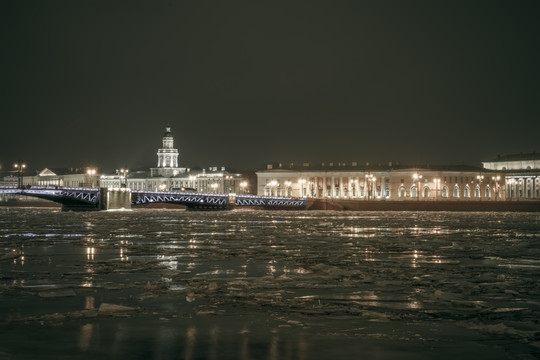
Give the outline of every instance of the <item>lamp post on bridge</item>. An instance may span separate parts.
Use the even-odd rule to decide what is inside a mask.
[[[117,172],[119,175],[120,179],[120,183],[121,187],[127,187],[127,185],[128,181],[127,181],[129,170],[127,169],[119,169],[121,170],[117,170]]]
[[[14,164],[14,166],[18,174],[18,188],[22,188],[23,180],[23,173],[26,166],[26,164],[24,164],[22,160],[18,160],[17,163]]]

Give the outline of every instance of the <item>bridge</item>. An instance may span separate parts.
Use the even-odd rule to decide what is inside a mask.
[[[41,198],[62,204],[62,210],[98,210],[117,209],[146,204],[167,203],[183,205],[190,209],[207,210],[225,210],[237,207],[249,207],[267,209],[306,209],[306,199],[302,199],[283,197],[277,197],[246,195],[203,193],[180,191],[156,191],[134,190],[126,188],[92,188],[45,186],[26,186],[22,187],[8,186],[0,186],[0,194],[13,194]]]

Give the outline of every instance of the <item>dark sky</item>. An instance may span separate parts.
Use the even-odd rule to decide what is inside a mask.
[[[1,126],[0,165],[7,171],[17,159],[25,159],[30,168],[96,166],[104,170],[122,167],[155,166],[165,126],[170,123],[183,166],[227,166],[241,169],[258,168],[269,162],[385,162],[477,165],[500,154],[540,151],[540,13],[537,1],[194,1],[0,1],[0,108]]]

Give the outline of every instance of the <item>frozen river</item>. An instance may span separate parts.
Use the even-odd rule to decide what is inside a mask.
[[[54,209],[28,209],[0,208],[0,359],[118,359],[458,359],[536,359],[540,357],[540,215],[536,213],[506,213],[269,211],[194,212],[173,210],[141,210],[110,212],[67,213]]]

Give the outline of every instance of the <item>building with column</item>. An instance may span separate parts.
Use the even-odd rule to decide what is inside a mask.
[[[257,195],[284,196],[312,198],[351,199],[366,200],[443,200],[453,201],[474,200],[497,201],[506,199],[506,195],[504,183],[504,173],[475,167],[461,166],[400,167],[391,165],[385,166],[360,166],[355,162],[347,164],[343,163],[334,163],[322,164],[314,166],[306,163],[301,166],[290,165],[285,167],[269,165],[266,170],[257,172]]]
[[[176,190],[202,192],[209,193],[238,193],[243,192],[246,186],[241,174],[228,172],[224,167],[210,167],[200,170],[195,170],[188,168],[179,166],[179,152],[174,146],[174,139],[171,131],[171,127],[167,126],[162,139],[162,146],[157,153],[158,158],[157,167],[151,168],[149,173],[146,171],[129,171],[125,169],[118,170],[116,174],[110,175],[101,175],[99,181],[101,187],[127,187],[133,190],[166,191]]]
[[[514,200],[536,200],[540,199],[540,154],[533,151],[533,153],[520,154],[500,155],[496,158],[482,163],[485,169],[504,172],[506,187],[507,198]]]
[[[171,127],[167,126],[164,134],[162,140],[162,147],[158,150],[157,154],[158,158],[158,163],[156,168],[151,168],[151,177],[161,176],[166,177],[172,177],[182,173],[186,173],[186,168],[180,168],[178,165],[178,161],[179,153],[178,149],[174,148],[174,140],[171,131]]]

